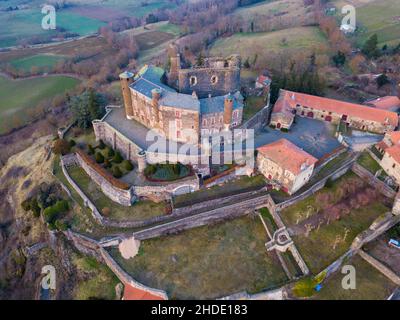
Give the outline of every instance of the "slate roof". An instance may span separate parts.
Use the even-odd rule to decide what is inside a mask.
[[[200,106],[201,114],[215,113],[219,113],[224,111],[224,103],[225,97],[229,96],[227,95],[225,96],[219,96],[208,98],[200,99]],[[234,103],[233,104],[233,110],[238,109],[243,107],[243,98],[239,91],[232,95]]]
[[[160,106],[180,108],[199,112],[203,114],[224,112],[224,100],[226,96],[222,96],[200,99],[200,100],[192,95],[179,93],[172,88],[162,83],[161,79],[164,75],[165,71],[161,68],[149,65],[145,65],[134,78],[135,81],[129,87],[151,99],[152,97],[152,90],[157,89],[161,90]],[[232,95],[234,100],[233,110],[243,107],[243,98],[239,91]]]

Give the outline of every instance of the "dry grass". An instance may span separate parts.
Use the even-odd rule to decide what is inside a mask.
[[[215,298],[246,290],[253,293],[283,284],[287,279],[274,253],[267,253],[264,246],[266,239],[266,233],[259,218],[246,217],[212,226],[207,226],[186,231],[177,235],[149,240],[142,242],[139,255],[132,259],[124,260],[117,251],[113,251],[113,255],[123,268],[133,276],[138,281],[149,286],[166,290],[171,299],[208,299]]]

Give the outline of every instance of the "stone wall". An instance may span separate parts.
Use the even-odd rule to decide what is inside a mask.
[[[264,126],[268,124],[269,119],[271,112],[271,106],[269,102],[269,97],[268,99],[268,103],[263,109],[259,111],[249,119],[243,123],[238,127],[241,129],[254,129],[255,133],[256,133],[263,129]]]
[[[309,189],[302,193],[289,199],[289,200],[276,204],[277,209],[281,210],[307,198],[324,187],[328,179],[336,180],[342,176],[348,171],[350,170],[355,162],[355,159],[353,158],[329,175],[313,185]]]
[[[396,192],[390,187],[370,173],[369,171],[357,163],[354,163],[353,168],[352,166],[352,171],[356,174],[361,178],[366,181],[371,185],[373,186],[384,195],[389,198],[393,198],[396,196]]]
[[[73,242],[74,246],[81,252],[87,255],[94,256],[98,260],[105,263],[124,285],[129,285],[140,290],[148,292],[150,294],[160,297],[161,299],[168,300],[168,297],[165,291],[148,287],[138,282],[132,278],[129,274],[125,272],[111,256],[102,246],[100,243],[95,240],[75,232],[69,230],[64,233],[69,240]]]
[[[193,216],[184,217],[184,218],[153,227],[133,233],[134,238],[140,240],[144,240],[176,233],[185,230],[229,219],[241,216],[260,208],[264,207],[269,195],[265,195],[259,197],[243,201],[237,204],[228,205],[223,207],[200,213]]]
[[[98,121],[93,121],[93,126],[95,134],[97,140],[103,140],[103,142],[111,146],[114,150],[118,150],[123,156],[125,158],[132,161],[137,162],[137,158],[138,154],[142,149],[137,145],[131,141],[112,127],[107,123],[103,121]]]
[[[359,254],[365,261],[366,261],[383,274],[398,286],[400,286],[400,277],[394,273],[394,272],[384,265],[379,261],[365,252],[361,250],[360,249]]]
[[[104,194],[113,201],[120,204],[124,206],[130,206],[137,198],[132,189],[126,190],[121,189],[115,186],[106,179],[96,171],[88,164],[84,160],[80,155],[76,153],[77,154],[69,155],[69,157],[76,157],[76,162],[90,177],[96,184],[98,184]],[[67,165],[63,162],[64,160],[64,156],[61,161],[62,161],[62,166]]]

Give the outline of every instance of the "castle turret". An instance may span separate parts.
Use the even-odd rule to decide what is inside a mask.
[[[147,165],[146,154],[147,153],[143,150],[139,152],[137,157],[138,167],[138,171],[141,173],[143,173]]]
[[[129,86],[133,81],[134,75],[133,73],[126,71],[119,75],[124,103],[125,108],[126,116],[129,120],[133,118],[133,108],[132,103],[131,94]]]
[[[152,95],[152,103],[153,113],[155,117],[155,121],[157,125],[158,124],[160,119],[159,118],[159,101],[161,97],[161,90],[159,89],[154,89],[151,91]]]
[[[181,67],[181,63],[179,51],[178,47],[174,44],[171,44],[168,49],[168,54],[170,61],[170,70],[168,76],[168,84],[173,87],[177,87],[178,85],[179,71]]]
[[[224,130],[229,130],[232,121],[233,107],[233,96],[229,93],[226,97],[225,95],[224,106]]]

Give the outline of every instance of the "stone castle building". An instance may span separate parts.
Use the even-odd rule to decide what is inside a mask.
[[[180,142],[198,144],[201,130],[208,130],[210,134],[224,130],[228,130],[241,124],[243,113],[243,98],[239,90],[240,86],[240,57],[236,55],[224,59],[220,58],[211,58],[205,59],[203,65],[185,69],[181,67],[180,56],[176,47],[172,45],[169,49],[170,69],[167,74],[162,68],[146,65],[136,74],[125,72],[120,75],[120,79],[125,110],[127,119],[135,120],[150,129],[155,129],[170,140]]]

